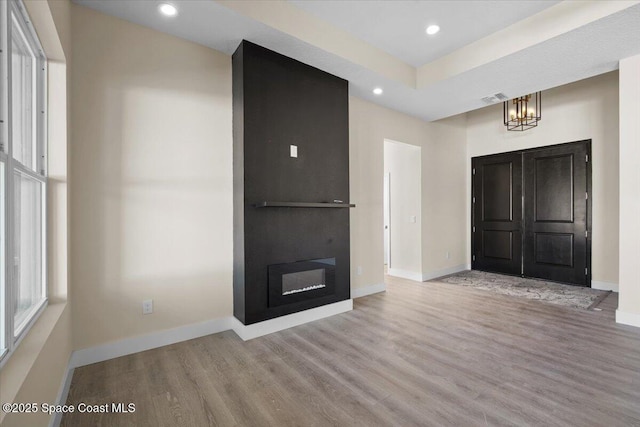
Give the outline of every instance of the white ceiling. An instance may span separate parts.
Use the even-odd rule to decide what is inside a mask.
[[[372,46],[367,52],[368,65],[359,60],[357,51],[351,55],[322,43],[326,39],[348,44],[352,33],[365,31],[364,27],[346,31],[326,23],[322,31],[333,32],[316,43],[293,30],[305,31],[306,17],[318,19],[310,14],[296,15],[296,29],[282,27],[291,23],[292,10],[304,13],[290,3],[230,2],[207,0],[171,0],[179,6],[179,15],[171,20],[160,16],[157,11],[158,0],[74,0],[74,2],[120,18],[189,40],[229,54],[233,53],[241,41],[245,39],[348,80],[351,95],[429,121],[435,120],[484,107],[481,97],[501,92],[510,97],[547,89],[617,69],[619,59],[640,53],[640,2],[562,2],[500,32],[465,46],[419,68],[408,67],[415,72],[416,84],[407,83],[383,72],[376,64],[404,63]],[[438,55],[444,55],[476,30],[469,29],[462,34],[452,35],[445,23],[456,19],[456,15],[449,11],[438,20],[443,29],[438,38],[427,43],[442,43]],[[412,21],[415,9],[399,7],[415,2],[363,2],[349,2],[354,11],[361,7],[364,15],[381,6],[370,3],[383,3],[385,8],[399,8],[394,14],[394,25]],[[508,49],[495,45],[504,39],[501,35],[527,22],[527,35],[538,37],[531,44]],[[498,3],[511,12],[502,22],[513,22],[519,14],[512,9],[523,2],[505,0],[497,2],[479,1],[473,2],[460,16],[485,16],[475,9],[477,4],[486,5],[487,11]],[[562,32],[554,32],[554,28],[567,22],[574,23],[586,14],[571,12],[580,4],[596,9],[598,18],[579,23]],[[424,22],[420,21],[419,42],[403,34],[392,43],[398,45],[424,42]],[[265,14],[274,10],[289,14],[277,24],[272,20],[267,26]],[[434,76],[443,69],[448,72],[419,85],[418,75],[426,69]],[[487,27],[496,28],[499,18],[478,18],[484,32]],[[550,26],[546,13],[555,13],[560,18]],[[385,88],[382,96],[372,95],[372,88],[378,86]],[[342,1],[320,6],[342,8]],[[615,13],[608,13],[613,3],[621,5]],[[530,13],[537,2],[524,2]],[[357,39],[363,49],[370,45]],[[445,11],[449,6],[440,5],[438,10]],[[469,63],[460,69],[460,62]]]
[[[348,0],[342,1],[288,0],[294,5],[326,21],[387,52],[401,60],[416,67],[423,65],[545,9],[559,2],[555,0],[485,1],[472,0],[442,1],[376,1]],[[442,30],[434,36],[427,36],[425,32],[427,25],[438,24]]]

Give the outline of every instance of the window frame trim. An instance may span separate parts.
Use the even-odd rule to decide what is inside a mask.
[[[0,83],[0,128],[3,145],[0,149],[0,159],[4,164],[4,237],[5,266],[3,310],[1,310],[0,327],[4,326],[4,349],[0,348],[0,370],[4,366],[16,349],[45,310],[49,303],[47,264],[47,193],[48,189],[47,162],[47,122],[47,58],[22,0],[8,0],[0,3],[0,66],[4,72],[4,78]],[[41,237],[42,276],[41,281],[43,299],[29,309],[28,320],[21,325],[19,330],[15,330],[13,302],[15,287],[13,281],[14,233],[16,221],[14,210],[14,175],[17,171],[41,183]],[[13,157],[12,136],[12,81],[10,61],[13,18],[12,14],[16,16],[22,34],[27,40],[36,57],[34,109],[35,130],[34,169],[29,168]]]

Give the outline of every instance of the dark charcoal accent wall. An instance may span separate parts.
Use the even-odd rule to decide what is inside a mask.
[[[350,298],[350,278],[349,209],[320,208],[254,207],[256,203],[266,201],[315,202],[349,201],[348,82],[342,79],[244,40],[233,55],[234,205],[234,315],[246,325]],[[332,294],[280,306],[269,307],[268,265],[336,257],[335,290]],[[298,158],[290,158],[290,145],[298,145]]]

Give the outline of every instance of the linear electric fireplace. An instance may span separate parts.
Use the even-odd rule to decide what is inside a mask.
[[[335,285],[335,258],[330,258],[271,265],[268,268],[269,307],[273,307],[293,303],[334,293]]]
[[[245,326],[286,315],[350,299],[350,261],[349,196],[348,82],[342,79],[244,40],[233,55],[234,194],[234,314]]]

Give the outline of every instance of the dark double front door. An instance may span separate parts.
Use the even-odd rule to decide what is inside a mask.
[[[550,280],[584,286],[589,286],[590,237],[587,232],[588,226],[589,201],[588,196],[590,174],[589,167],[590,140],[536,149],[473,158],[472,243],[472,265],[474,269]]]

